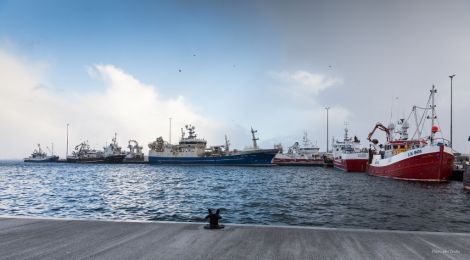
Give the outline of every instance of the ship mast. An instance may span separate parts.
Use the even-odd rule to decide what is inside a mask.
[[[310,140],[308,139],[308,135],[306,130],[304,133],[303,139],[303,143],[304,147],[308,147],[310,144]]]
[[[225,149],[228,153],[229,151],[230,143],[227,137],[227,135],[225,135]]]
[[[345,130],[344,136],[344,140],[345,142],[348,141],[348,122],[346,122],[344,123],[345,127],[344,132]]]
[[[431,95],[431,141],[430,139],[431,143],[432,144],[434,140],[435,131],[433,131],[434,129],[434,120],[437,118],[435,112],[435,101],[434,96],[437,91],[435,88],[435,87],[433,84],[431,91],[430,89]]]
[[[252,139],[253,143],[253,147],[254,149],[258,149],[257,140],[258,140],[260,139],[255,137],[255,133],[257,133],[257,130],[254,130],[251,126]]]

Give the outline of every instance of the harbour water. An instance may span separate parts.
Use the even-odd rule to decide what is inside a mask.
[[[89,219],[144,220],[198,222],[203,221],[208,207],[222,209],[223,223],[281,225],[296,225],[322,227],[367,228],[377,229],[470,232],[470,192],[464,191],[461,182],[435,183],[426,183],[399,181],[372,176],[362,173],[349,173],[318,167],[249,167],[179,166],[71,164],[59,163],[33,164],[3,160],[0,164],[0,215],[80,218]]]

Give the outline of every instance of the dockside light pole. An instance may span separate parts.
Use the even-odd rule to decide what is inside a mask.
[[[171,125],[172,119],[173,118],[169,117],[169,142],[171,145]]]
[[[329,150],[329,111],[330,107],[325,107],[327,115],[327,138],[326,142],[327,141],[326,151],[328,154]]]
[[[450,112],[450,146],[452,149],[453,145],[453,102],[453,96],[452,87],[453,79],[455,76],[455,74],[451,75],[449,77],[451,81],[451,91]]]
[[[67,123],[66,127],[67,125],[67,132],[66,130],[67,134],[66,149],[66,158],[67,160],[68,153],[68,149],[69,137],[68,133],[69,123]]]

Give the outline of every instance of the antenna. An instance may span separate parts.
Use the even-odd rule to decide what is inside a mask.
[[[390,118],[389,123],[392,123],[393,113],[393,109],[395,102],[395,100],[399,100],[399,97],[395,97],[393,101],[392,102],[390,112]]]

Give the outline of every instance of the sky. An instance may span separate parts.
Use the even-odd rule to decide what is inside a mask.
[[[250,128],[258,129],[260,147],[270,148],[278,142],[287,147],[301,139],[306,130],[311,140],[324,150],[326,146],[326,107],[329,107],[329,137],[342,137],[345,125],[367,145],[366,136],[377,122],[390,123],[408,115],[413,105],[425,105],[430,88],[434,84],[438,90],[436,97],[437,112],[442,136],[450,139],[450,75],[456,74],[453,83],[453,140],[455,150],[468,153],[470,144],[467,140],[470,126],[466,111],[470,111],[470,14],[470,1],[451,0],[363,1],[55,1],[0,1],[0,141],[3,147],[0,151],[0,159],[16,159],[28,156],[38,143],[50,147],[54,144],[55,152],[64,157],[66,152],[66,130],[69,123],[69,153],[77,143],[87,140],[93,147],[102,148],[117,133],[119,143],[126,148],[128,139],[136,139],[143,147],[160,136],[169,139],[169,118],[172,118],[172,142],[176,143],[185,124],[195,124],[198,136],[206,139],[210,145],[224,144],[224,134],[231,140],[232,147],[241,149],[251,144]]]

